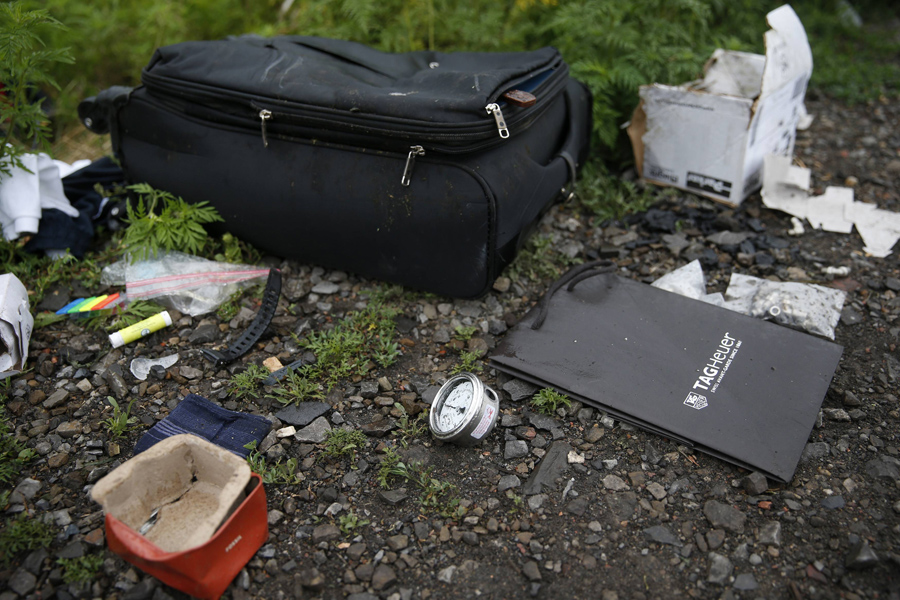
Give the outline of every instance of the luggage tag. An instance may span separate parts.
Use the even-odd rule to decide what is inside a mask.
[[[537,98],[529,92],[516,89],[505,92],[501,97],[505,100],[505,101],[512,105],[525,108],[532,106],[537,102]]]

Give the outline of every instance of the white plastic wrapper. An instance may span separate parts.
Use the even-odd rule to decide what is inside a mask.
[[[725,307],[750,316],[772,321],[787,326],[834,339],[834,330],[839,320],[846,295],[843,291],[812,284],[789,282],[775,282],[733,272],[725,295]]]
[[[702,270],[699,260],[694,260],[686,265],[669,273],[654,281],[651,285],[657,288],[691,298],[703,301],[714,305],[721,306],[725,303],[721,293],[707,294],[705,276]]]
[[[104,268],[101,280],[105,285],[125,285],[128,300],[152,300],[188,315],[195,316],[212,312],[253,279],[267,276],[270,269],[212,261],[180,252],[159,252],[156,258],[133,263],[122,261]]]

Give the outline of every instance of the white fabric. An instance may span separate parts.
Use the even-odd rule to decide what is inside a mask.
[[[8,240],[14,240],[25,234],[33,234],[38,232],[42,209],[57,209],[74,218],[78,217],[79,211],[71,206],[63,191],[62,178],[90,164],[90,160],[80,160],[70,165],[61,161],[54,160],[44,153],[28,154],[19,157],[26,168],[11,168],[11,174],[0,178],[0,223],[4,237]]]

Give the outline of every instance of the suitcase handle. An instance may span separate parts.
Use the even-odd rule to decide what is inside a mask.
[[[569,117],[567,134],[556,157],[564,160],[568,168],[569,174],[569,181],[560,191],[561,202],[569,201],[574,195],[578,167],[580,166],[575,158],[584,142],[580,128],[573,127],[571,115],[573,116],[572,87],[578,86],[589,95],[589,91],[579,82],[572,79],[563,94],[567,109],[566,113]],[[589,126],[585,129],[590,132],[593,126]]]
[[[106,134],[110,132],[110,120],[114,113],[127,102],[133,88],[124,86],[114,86],[100,92],[96,95],[83,100],[78,106],[78,116],[87,129],[98,134]]]

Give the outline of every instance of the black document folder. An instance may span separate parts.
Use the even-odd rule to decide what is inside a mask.
[[[509,332],[490,359],[493,365],[500,370],[543,387],[551,387],[615,417],[781,481],[791,480],[843,350],[838,344],[614,275],[602,275],[581,281],[571,289],[561,289],[542,302],[546,303],[545,319],[538,329],[531,328],[540,313],[537,307]]]

